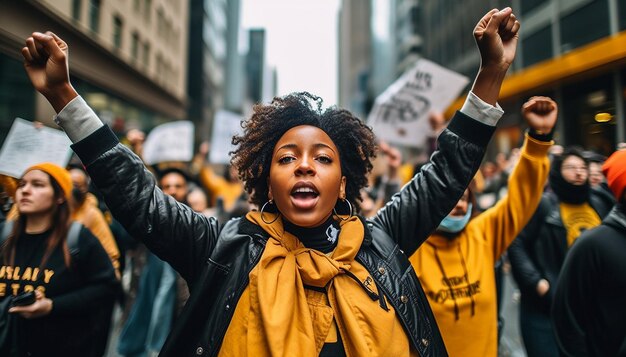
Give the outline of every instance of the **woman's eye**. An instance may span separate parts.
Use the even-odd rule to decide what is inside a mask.
[[[282,157],[277,161],[281,164],[286,164],[291,162],[295,160],[295,158],[291,156],[284,156],[286,157]]]
[[[332,159],[326,156],[320,156],[319,158],[318,156],[318,161],[320,161],[322,163],[328,164],[332,162]]]

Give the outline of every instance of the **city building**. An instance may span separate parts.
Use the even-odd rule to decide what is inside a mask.
[[[214,116],[217,111],[226,107],[237,112],[236,107],[242,105],[236,98],[240,98],[243,91],[241,87],[243,69],[240,63],[238,51],[240,0],[192,0],[190,14],[189,49],[188,82],[188,95],[189,99],[188,118],[196,124],[196,139],[203,140],[210,138]]]
[[[43,97],[35,93],[24,72],[20,52],[26,38],[34,31],[52,31],[68,42],[70,49],[70,63],[72,82],[78,91],[106,122],[121,133],[125,128],[134,127],[148,129],[163,122],[186,118],[187,88],[188,0],[143,0],[121,1],[83,0],[25,0],[0,2],[0,132],[3,138],[15,117],[19,116],[29,120],[37,120],[52,125],[51,118],[54,113]]]
[[[342,7],[340,33],[340,105],[355,111],[363,110],[368,111],[374,99],[405,70],[420,57],[424,57],[473,79],[481,63],[473,35],[473,30],[478,20],[490,9],[511,6],[522,23],[517,57],[503,85],[499,101],[505,112],[489,154],[491,156],[500,151],[507,152],[520,143],[524,127],[520,112],[521,104],[534,95],[549,95],[559,103],[560,115],[555,138],[561,145],[577,145],[609,155],[619,142],[626,142],[626,111],[624,103],[626,99],[626,2],[618,0],[469,0],[465,1],[443,0],[398,0],[394,1],[372,0],[366,4],[343,0]],[[370,48],[356,40],[354,45],[347,45],[359,33],[371,34]],[[465,97],[465,92],[447,111],[448,116],[461,107]],[[363,87],[367,87],[367,98],[363,106],[353,99],[362,97]],[[363,70],[361,64],[368,64],[370,69]]]
[[[248,108],[257,103],[267,103],[271,101],[273,97],[277,95],[277,81],[278,74],[276,69],[268,64],[266,56],[266,31],[262,28],[248,30],[248,49],[245,68],[246,80],[245,86],[246,92],[244,103],[244,107]],[[245,115],[250,113],[243,113]]]
[[[563,145],[577,145],[608,155],[615,149],[617,143],[626,141],[626,114],[624,110],[626,70],[626,2],[615,0],[516,0],[511,3],[502,1],[472,0],[460,2],[447,1],[422,1],[422,16],[425,44],[423,53],[425,57],[473,78],[479,65],[479,58],[472,34],[477,19],[490,9],[512,5],[522,24],[517,58],[509,75],[504,82],[499,100],[506,113],[495,143],[501,152],[517,145],[521,135],[522,121],[519,110],[522,103],[532,95],[547,95],[556,99],[560,107],[560,115],[556,135],[557,142]],[[450,110],[459,109],[462,102],[460,98]]]
[[[368,97],[368,85],[370,77],[372,45],[372,32],[364,29],[369,29],[372,14],[370,1],[357,0],[343,0],[339,15],[338,52],[338,103],[340,107],[348,108],[360,117],[365,117],[368,107],[372,105],[367,103]]]

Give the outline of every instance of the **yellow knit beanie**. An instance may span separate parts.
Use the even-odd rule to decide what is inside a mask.
[[[30,171],[35,170],[39,170],[44,172],[51,176],[59,185],[62,189],[63,193],[68,200],[71,198],[73,185],[69,172],[65,169],[53,163],[46,162],[44,163],[36,164],[26,169],[22,175],[23,176]]]

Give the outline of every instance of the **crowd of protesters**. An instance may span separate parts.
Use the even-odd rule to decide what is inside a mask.
[[[508,263],[521,293],[520,328],[527,356],[626,356],[626,264],[626,150],[618,150],[607,158],[591,151],[554,145],[553,130],[558,114],[557,104],[548,97],[531,97],[521,108],[528,129],[520,148],[498,155],[493,163],[482,158],[502,111],[496,103],[502,79],[515,56],[519,23],[510,9],[490,11],[478,23],[474,32],[483,62],[463,108],[448,122],[437,112],[429,118],[434,135],[422,156],[430,159],[416,163],[390,144],[375,139],[371,130],[349,112],[335,108],[321,110],[321,99],[307,93],[295,93],[255,107],[251,118],[243,122],[244,133],[234,138],[233,165],[216,166],[205,162],[211,145],[202,142],[191,162],[164,162],[147,167],[141,159],[145,134],[135,129],[117,137],[84,102],[68,81],[67,45],[53,33],[33,33],[22,50],[30,80],[58,112],[57,121],[74,143],[75,157],[66,169],[47,162],[29,167],[19,179],[1,176],[0,356],[104,356],[112,331],[121,330],[115,344],[107,347],[122,356],[239,355],[400,356],[496,356],[501,332],[500,267]]]

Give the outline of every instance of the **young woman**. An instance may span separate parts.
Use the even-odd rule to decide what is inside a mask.
[[[232,158],[248,193],[261,210],[220,225],[163,194],[139,159],[123,147],[68,83],[67,45],[52,33],[33,33],[22,50],[27,72],[36,89],[48,99],[58,113],[57,120],[65,130],[113,212],[134,237],[142,239],[150,249],[173,266],[189,282],[191,296],[160,355],[261,356],[277,355],[328,356],[441,356],[447,353],[425,296],[404,252],[412,254],[460,198],[481,162],[484,151],[501,111],[495,107],[502,80],[515,55],[519,23],[509,8],[487,12],[473,31],[482,57],[481,67],[467,102],[439,138],[440,152],[374,217],[367,221],[353,215],[375,151],[373,132],[348,111],[332,108],[322,111],[320,99],[304,92],[274,99],[269,105],[256,105],[252,117],[244,123],[244,134],[233,139],[237,147]]]
[[[533,97],[522,107],[522,113],[530,128],[521,152],[521,156],[509,179],[508,194],[493,207],[480,214],[476,213],[476,205],[473,192],[469,188],[447,217],[442,221],[437,230],[410,259],[428,298],[450,356],[472,356],[497,357],[497,310],[494,264],[529,220],[540,201],[549,169],[548,151],[551,146],[551,136],[537,133],[551,133],[557,118],[557,104],[547,97]]]
[[[74,234],[70,228],[70,210],[68,202],[72,193],[72,182],[68,171],[54,164],[44,163],[28,168],[20,180],[16,193],[16,204],[19,215],[16,221],[7,221],[12,227],[2,245],[0,259],[0,301],[31,291],[36,291],[36,301],[25,306],[13,306],[2,314],[12,314],[10,327],[12,332],[5,342],[2,356],[94,356],[94,331],[92,319],[101,308],[113,300],[117,281],[111,261],[99,242],[85,227],[80,226],[76,242],[68,244],[68,235]]]

